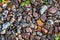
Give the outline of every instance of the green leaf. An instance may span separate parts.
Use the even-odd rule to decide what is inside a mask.
[[[25,1],[26,4],[30,4],[30,1]]]
[[[56,34],[56,36],[55,40],[58,40],[60,36],[60,34]]]
[[[43,4],[47,5],[49,3],[45,1],[44,2]]]
[[[0,0],[1,3],[3,1],[1,0]]]
[[[57,35],[60,37],[60,34]]]
[[[58,40],[59,38],[60,37],[56,37],[55,40]]]
[[[21,5],[22,7],[25,6],[25,2],[22,2]]]

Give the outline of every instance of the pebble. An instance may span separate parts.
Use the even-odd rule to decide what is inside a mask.
[[[47,23],[49,25],[51,25],[55,23],[51,20],[48,20]]]
[[[30,23],[30,27],[33,28],[35,28],[35,25],[32,23]]]
[[[32,32],[32,29],[30,28],[26,28],[27,33],[28,32]]]
[[[42,33],[45,34],[49,31],[43,28],[42,29]]]
[[[22,28],[23,27],[27,27],[29,25],[26,23],[21,23]]]
[[[60,27],[58,27],[59,32],[60,31]]]
[[[3,29],[2,27],[3,30],[7,29],[10,25],[10,23],[8,22],[3,24]]]
[[[51,7],[49,10],[49,12],[54,13],[57,11],[57,7]]]
[[[2,8],[0,6],[0,12],[2,12]]]
[[[42,28],[39,26],[37,26],[37,31],[40,31],[40,33]]]
[[[6,40],[52,40],[57,39],[59,38],[55,36],[58,35],[60,36],[59,32],[60,34],[60,5],[59,7],[60,3],[59,0],[2,0],[2,2],[0,2],[0,40],[5,40],[6,37]]]
[[[38,17],[38,14],[36,13],[33,14],[34,17]]]
[[[59,10],[55,13],[58,15],[60,15],[60,11]]]
[[[7,4],[4,4],[2,6],[4,10],[7,6]]]
[[[37,23],[39,26],[43,26],[43,22],[39,19],[38,18]]]
[[[41,16],[41,20],[44,22],[47,18],[46,17],[46,13],[42,15]]]
[[[42,33],[41,32],[37,32],[37,35],[42,36]]]
[[[36,35],[36,32],[33,32],[32,35]]]
[[[44,12],[49,8],[45,5],[43,5],[40,10],[40,13],[43,14],[44,14]]]
[[[30,22],[31,18],[30,16],[27,16],[27,22]]]

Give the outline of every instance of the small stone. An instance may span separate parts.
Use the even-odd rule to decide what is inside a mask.
[[[3,24],[3,29],[2,27],[3,30],[8,28],[10,25],[10,24],[11,23],[7,22]]]
[[[36,39],[39,40],[42,38],[40,36],[36,36]]]
[[[42,36],[42,33],[41,32],[37,32],[37,35]]]
[[[44,22],[46,19],[46,14],[42,14],[44,15],[41,15],[41,20]]]
[[[22,16],[20,16],[19,18],[18,16],[18,21],[21,21],[22,20]]]
[[[33,28],[36,26],[32,23],[30,23],[30,27]]]
[[[55,34],[52,35],[52,40],[56,39],[55,38]]]
[[[29,7],[25,9],[27,10],[25,11],[30,11],[32,9]]]
[[[42,33],[45,34],[49,31],[44,28],[42,28]]]
[[[0,6],[0,12],[2,12],[2,8]]]
[[[16,40],[18,40],[18,37],[16,37]]]
[[[26,24],[26,20],[24,19],[21,20],[22,24],[24,21]]]
[[[59,10],[55,13],[58,15],[60,15],[60,10]]]
[[[9,21],[10,21],[10,17],[7,17],[6,20]]]
[[[4,30],[0,33],[3,34],[7,33],[6,32],[6,30]]]
[[[45,5],[43,5],[40,10],[40,13],[43,14],[44,14],[44,12],[49,8]]]
[[[32,18],[32,23],[36,23],[35,19]]]
[[[33,13],[34,18],[35,17],[38,17],[38,14],[37,13]]]
[[[21,32],[21,30],[19,29],[17,29],[18,34],[22,33]]]
[[[29,15],[27,18],[27,22],[30,22],[31,18]]]
[[[36,32],[33,32],[32,35],[36,35]]]
[[[21,40],[22,40],[22,36],[20,35],[18,35],[18,38]]]
[[[56,23],[60,22],[60,20],[55,20]]]
[[[42,35],[41,40],[44,40],[47,39],[43,36]]]
[[[54,13],[57,11],[57,7],[51,7],[49,10],[49,12]]]
[[[19,33],[16,33],[16,37],[18,34]]]
[[[4,4],[2,6],[4,10],[7,6],[7,4]]]
[[[27,40],[29,40],[29,35],[27,33],[24,33],[20,35]]]
[[[37,31],[41,31],[41,27],[39,26],[37,26]]]
[[[9,3],[7,6],[8,10],[11,10],[12,8],[12,3]]]
[[[28,24],[24,22],[25,23],[21,23],[22,28],[23,27],[27,27],[28,25]]]
[[[11,25],[15,20],[13,17],[10,22]]]
[[[12,5],[12,11],[16,12],[16,6],[14,5]]]
[[[59,32],[60,30],[60,25],[58,28]]]
[[[60,0],[56,0],[58,4],[60,1]]]
[[[50,29],[48,33],[48,34],[52,34],[53,32],[52,31],[54,30]]]
[[[48,0],[49,5],[50,4],[53,4],[53,1],[52,0]]]
[[[32,29],[30,28],[26,28],[27,33],[28,32],[32,32]]]
[[[57,33],[58,33],[58,28],[56,26],[54,32]]]
[[[51,20],[48,20],[46,24],[51,25],[55,23]]]
[[[39,26],[43,26],[43,22],[39,19],[38,18],[37,23]]]

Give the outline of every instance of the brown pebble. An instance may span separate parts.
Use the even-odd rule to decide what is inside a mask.
[[[41,33],[41,27],[39,26],[37,26],[37,31],[40,31]]]
[[[44,28],[42,28],[42,33],[45,34],[49,31]]]

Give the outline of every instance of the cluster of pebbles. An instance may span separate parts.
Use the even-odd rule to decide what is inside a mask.
[[[1,0],[0,3],[0,40],[60,40],[60,37],[59,39],[60,35],[60,0]]]

